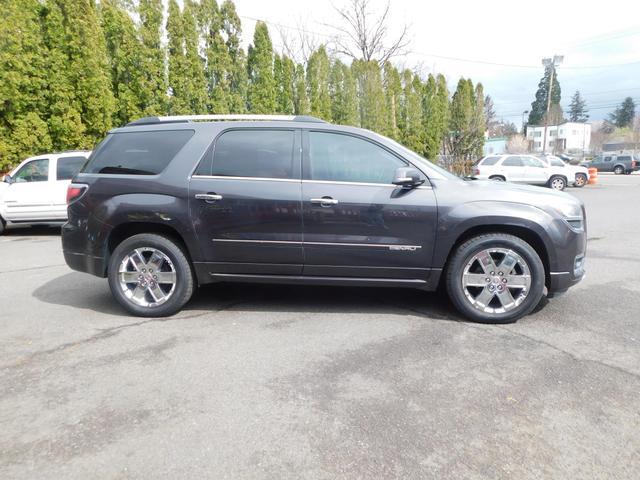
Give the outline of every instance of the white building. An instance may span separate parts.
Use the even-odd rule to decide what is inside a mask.
[[[587,123],[572,122],[568,122],[560,125],[547,126],[546,145],[546,153],[559,153],[580,154],[589,151],[591,132],[591,124]],[[527,137],[531,152],[543,152],[544,131],[545,126],[527,126]]]

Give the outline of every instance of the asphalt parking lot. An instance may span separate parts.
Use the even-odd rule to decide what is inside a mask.
[[[203,288],[181,314],[167,319],[142,319],[126,316],[112,299],[106,281],[69,270],[63,261],[57,229],[11,229],[0,241],[0,478],[314,478],[560,479],[577,478],[639,479],[640,473],[640,175],[600,177],[598,185],[566,190],[586,202],[588,218],[587,278],[566,295],[553,300],[519,323],[500,327],[463,322],[444,298],[411,290],[230,285]]]

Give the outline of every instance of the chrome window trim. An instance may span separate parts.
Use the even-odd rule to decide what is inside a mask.
[[[219,179],[242,180],[270,181],[301,183],[301,179],[292,179],[264,177],[251,177],[229,176],[201,175],[192,175],[191,178]]]
[[[352,182],[342,181],[309,180],[262,177],[219,176],[211,175],[192,175],[191,178],[218,179],[243,180],[270,181],[302,183],[319,184],[327,184],[368,186],[387,187],[396,189],[401,187],[393,184],[379,183]],[[432,189],[432,186],[423,184],[411,189]]]
[[[345,246],[360,247],[383,248],[398,251],[413,251],[421,249],[423,247],[416,245],[402,245],[361,243],[331,242],[319,242],[297,241],[285,241],[265,240],[255,239],[257,240],[245,239],[225,239],[213,238],[212,242],[234,242],[247,243],[270,244],[304,245],[325,246]]]

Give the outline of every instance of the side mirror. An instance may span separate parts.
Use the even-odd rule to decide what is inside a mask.
[[[5,183],[9,184],[13,183],[13,179],[12,179],[11,175],[7,174],[5,176],[4,174],[2,181]]]
[[[410,167],[401,167],[396,169],[394,177],[393,184],[400,186],[404,188],[410,188],[415,187],[424,183],[424,179],[421,178],[419,171],[414,168]]]

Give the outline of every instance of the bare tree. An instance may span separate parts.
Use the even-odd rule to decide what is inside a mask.
[[[387,39],[389,32],[389,23],[390,1],[388,0],[381,14],[376,15],[371,0],[349,0],[347,5],[343,8],[335,8],[343,25],[333,26],[339,33],[334,40],[336,53],[340,53],[355,59],[361,59],[366,61],[375,60],[381,65],[393,57],[407,53],[406,48],[409,43],[409,25],[403,25],[401,32],[394,40]]]
[[[527,153],[529,149],[529,145],[527,140],[524,136],[520,134],[516,134],[509,138],[507,142],[506,149],[508,153],[518,154],[519,153]]]
[[[284,25],[277,25],[282,47],[282,52],[297,63],[307,63],[310,56],[323,43],[315,32],[309,31],[305,26],[305,22],[299,19],[295,28]]]

